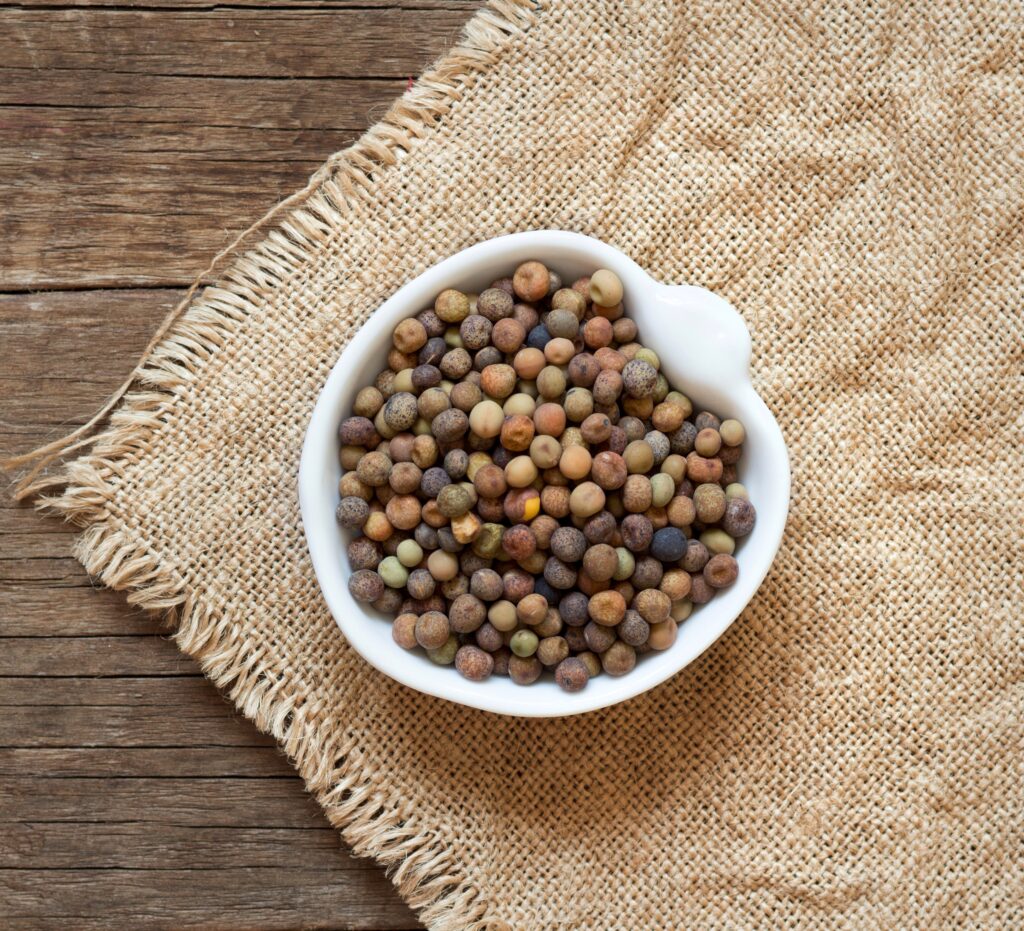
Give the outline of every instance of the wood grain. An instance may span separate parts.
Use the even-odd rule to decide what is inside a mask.
[[[467,16],[465,6],[414,8],[395,6],[377,8],[148,10],[0,8],[0,192],[7,208],[0,248],[0,267],[6,268],[5,290],[82,286],[188,284],[229,239],[306,181],[327,155],[350,144],[404,90],[406,83],[455,39]]]
[[[479,0],[235,0],[227,4],[190,0],[25,1],[0,5],[0,352],[0,455],[23,452],[84,421],[132,369],[149,336],[216,250],[307,178],[328,154],[349,144],[457,34]],[[279,749],[239,716],[175,647],[161,621],[127,607],[122,595],[98,589],[72,557],[74,529],[0,499],[0,717],[0,926],[23,928],[266,928],[411,929],[419,926],[376,865],[349,856]]]

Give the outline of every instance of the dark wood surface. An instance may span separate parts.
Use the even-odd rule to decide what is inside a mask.
[[[428,63],[454,41],[477,0],[337,0],[216,5],[200,0],[148,0],[139,6],[111,0],[24,1],[0,9],[0,454],[22,453],[84,421],[130,370],[153,330],[218,248],[305,180],[327,155],[349,144]],[[72,529],[2,497],[0,510],[0,927],[148,928],[153,927],[407,929],[419,926],[378,867],[350,856],[273,743],[236,714],[167,638],[159,621],[127,608],[122,596],[96,588],[71,555]]]

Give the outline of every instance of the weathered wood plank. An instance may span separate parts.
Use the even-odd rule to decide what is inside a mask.
[[[79,285],[188,283],[232,236],[304,183],[325,157],[351,143],[405,87],[407,80],[452,43],[468,15],[464,7],[300,10],[221,9],[173,11],[0,9],[0,192],[8,208],[0,240],[1,290]]]
[[[135,748],[119,745],[112,747],[65,747],[57,749],[0,749],[0,775],[44,774],[55,777],[166,777],[199,778],[238,776],[253,778],[274,777],[296,777],[294,770],[284,755],[275,746],[174,746],[154,748]],[[205,735],[210,744],[218,740],[218,731],[212,730]]]
[[[193,661],[179,652],[173,643],[150,636],[55,637],[42,639],[33,637],[11,637],[0,640],[0,676],[47,677],[147,675],[157,676],[192,675],[198,669]]]
[[[226,702],[207,680],[198,675],[165,678],[95,679],[16,678],[0,679],[0,713],[5,721],[0,746],[24,748],[129,747],[275,746],[271,737],[261,734]],[[47,640],[36,640],[41,653],[46,651]],[[0,650],[10,641],[0,640]]]
[[[228,778],[200,779],[153,778],[89,779],[46,778],[35,775],[0,778],[0,823],[18,823],[26,820],[119,822],[128,821],[156,825],[182,825],[302,829],[325,824],[323,813],[304,789],[300,779],[264,779]]]
[[[79,567],[72,583],[59,587],[48,581],[33,584],[17,583],[0,583],[0,635],[30,637],[143,634],[163,637],[169,632],[166,623],[159,617],[133,609],[125,603],[125,594],[95,587]],[[55,521],[31,515],[37,523],[44,524]]]
[[[74,69],[138,74],[193,75],[202,77],[327,78],[406,77],[448,47],[467,17],[464,9],[415,10],[394,6],[375,10],[361,8],[272,10],[215,7],[199,11],[0,8],[0,33],[8,37],[2,68],[60,71]]]
[[[156,833],[150,825],[127,822],[98,824],[86,822],[56,823],[32,820],[30,816],[25,823],[8,826],[5,831],[5,843],[0,846],[0,869],[129,869],[144,870],[185,869],[220,870],[226,867],[276,868],[301,858],[302,869],[337,872],[344,871],[380,872],[370,861],[354,857],[343,849],[338,833],[328,825],[306,829],[254,828],[232,828],[193,826],[166,826]]]
[[[274,869],[227,868],[213,872],[198,870],[0,870],[0,900],[13,927],[72,927],[86,931],[108,931],[111,927],[154,928],[244,927],[254,929],[290,927],[368,929],[409,929],[417,926],[411,912],[401,903],[383,874],[351,870],[311,871],[300,867],[284,866]]]
[[[182,290],[125,290],[0,294],[0,347],[8,347],[0,376],[0,455],[11,455],[32,449],[33,445],[55,437],[88,418],[131,371],[157,326],[182,297]],[[42,533],[68,528],[56,521],[39,521],[26,506],[17,506],[5,496],[0,496],[0,512],[16,512],[29,521],[6,514],[0,515],[0,533],[17,528],[39,527]]]

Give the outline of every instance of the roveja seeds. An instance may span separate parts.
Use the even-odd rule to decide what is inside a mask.
[[[393,639],[476,682],[498,673],[526,686],[549,670],[565,691],[580,691],[595,674],[627,675],[644,652],[671,648],[680,622],[737,578],[736,541],[752,531],[757,513],[737,475],[745,435],[742,423],[694,409],[690,399],[668,385],[656,353],[639,343],[636,323],[624,314],[622,281],[604,268],[567,286],[541,261],[528,261],[478,295],[446,289],[429,308],[395,327],[387,368],[358,393],[351,414],[339,426],[341,477],[337,520],[360,535],[348,545],[352,597],[393,616]]]

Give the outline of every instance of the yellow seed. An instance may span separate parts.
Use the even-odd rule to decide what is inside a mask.
[[[464,544],[471,543],[479,534],[482,527],[482,523],[478,517],[471,511],[451,520],[451,526],[453,535],[458,542]]]

